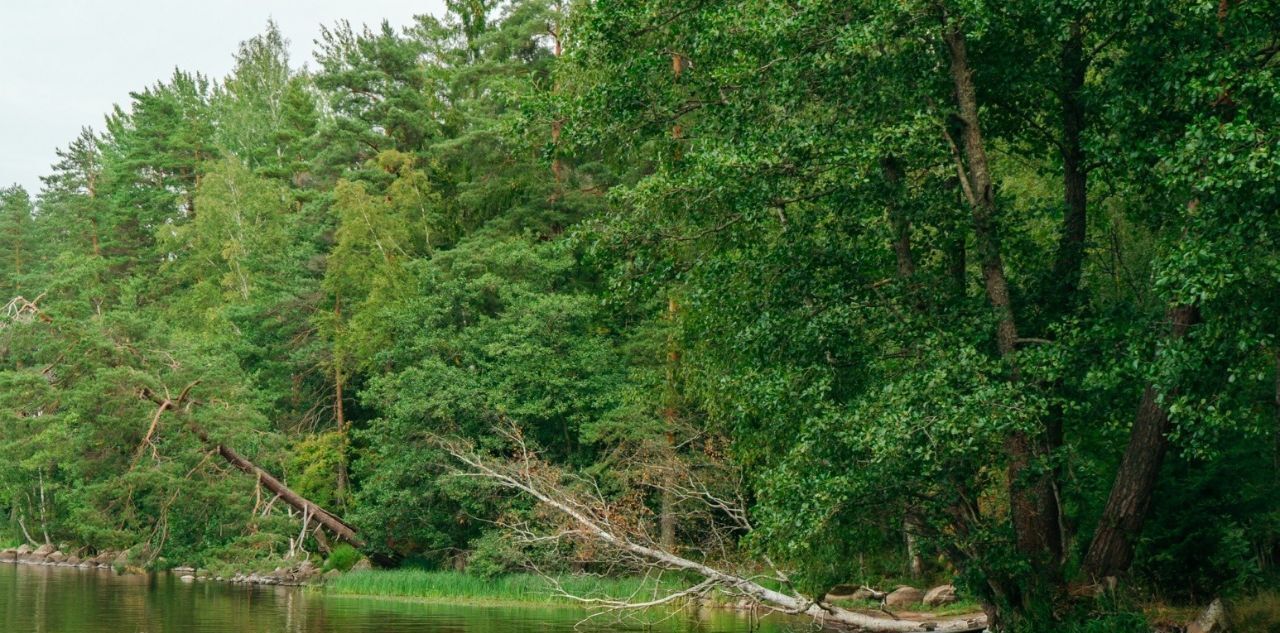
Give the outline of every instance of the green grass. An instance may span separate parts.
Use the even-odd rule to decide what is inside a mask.
[[[406,598],[434,601],[465,602],[489,604],[531,604],[576,605],[580,602],[558,594],[553,585],[540,576],[525,574],[506,575],[490,579],[458,572],[413,569],[352,571],[331,580],[324,587],[328,594]],[[657,581],[638,578],[606,578],[584,575],[567,575],[557,578],[566,592],[583,597],[624,599],[634,596],[639,599],[652,595],[655,590],[674,591],[687,586],[676,579],[665,579],[659,588]]]
[[[452,571],[430,571],[414,568],[405,569],[353,571],[332,579],[325,585],[324,592],[333,595],[397,598],[426,601],[491,605],[529,605],[580,606],[584,604],[559,594],[548,580],[540,576],[528,574],[515,574],[489,578]],[[557,578],[564,590],[573,595],[591,598],[642,600],[682,589],[696,583],[667,575],[660,584],[652,579],[635,578],[608,578],[586,575],[565,575]],[[970,601],[961,601],[952,605],[933,609],[918,605],[911,610],[931,612],[941,616],[962,614],[981,610],[977,604]],[[836,601],[842,606],[875,610],[876,602]],[[725,596],[714,594],[708,597],[712,603],[725,601]]]

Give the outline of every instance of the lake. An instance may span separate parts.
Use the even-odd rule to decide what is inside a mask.
[[[4,633],[537,633],[633,631],[720,633],[778,633],[809,628],[770,617],[754,623],[738,613],[721,611],[642,616],[655,624],[647,630],[642,621],[618,622],[616,617],[604,616],[575,628],[589,614],[576,609],[531,607],[525,608],[464,606],[325,595],[320,590],[291,587],[238,585],[210,582],[187,583],[170,574],[120,576],[107,570],[0,564],[0,630]]]

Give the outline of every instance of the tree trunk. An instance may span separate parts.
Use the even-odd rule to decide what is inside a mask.
[[[885,156],[880,160],[883,175],[888,191],[886,198],[886,213],[893,235],[893,249],[896,257],[898,275],[906,284],[915,275],[915,265],[911,246],[910,223],[903,208],[901,199],[903,171],[898,159],[892,156]]]
[[[1061,61],[1064,83],[1060,97],[1062,108],[1062,134],[1061,156],[1063,161],[1064,193],[1064,213],[1057,255],[1053,266],[1052,281],[1056,286],[1051,293],[1050,303],[1053,316],[1059,316],[1072,309],[1080,282],[1087,232],[1087,172],[1086,159],[1082,144],[1085,116],[1081,95],[1085,80],[1086,64],[1083,54],[1083,39],[1080,22],[1072,21],[1067,40],[1063,46]]]
[[[669,551],[675,551],[677,522],[675,506],[675,496],[673,492],[677,457],[675,453],[676,443],[676,426],[678,419],[677,365],[679,361],[679,351],[673,331],[669,336],[667,344],[665,399],[663,410],[665,429],[665,438],[668,464],[663,473],[664,480],[660,494],[660,542],[662,547]],[[675,329],[678,306],[674,297],[669,297],[668,316],[671,328]]]
[[[359,538],[355,529],[340,518],[300,495],[292,490],[269,473],[242,456],[232,448],[223,444],[213,442],[204,429],[194,422],[189,422],[189,426],[197,437],[208,447],[217,451],[224,460],[238,469],[257,478],[266,488],[277,495],[289,505],[331,531],[339,539],[358,549],[364,547],[364,542]]]
[[[335,421],[339,436],[338,461],[336,477],[336,488],[338,503],[344,506],[349,484],[348,457],[349,430],[344,408],[344,377],[342,367],[342,359],[339,350],[335,349],[334,354],[334,401]],[[340,297],[335,297],[334,309],[335,327],[341,327],[341,310]],[[336,335],[334,343],[336,349],[339,344]]]
[[[1021,378],[1016,356],[1017,328],[1009,289],[1004,270],[997,228],[994,189],[979,120],[976,92],[967,55],[965,36],[958,26],[949,22],[944,9],[943,20],[943,36],[947,47],[959,118],[962,124],[961,137],[969,184],[975,240],[987,296],[997,316],[997,348],[1010,367],[1011,379],[1016,382]],[[1036,442],[1025,432],[1015,431],[1005,441],[1009,455],[1008,476],[1010,491],[1010,509],[1019,551],[1055,574],[1061,555],[1061,538],[1052,481],[1048,475],[1034,475],[1030,472],[1039,453]]]
[[[1095,580],[1118,575],[1128,569],[1133,557],[1133,541],[1140,533],[1149,509],[1167,447],[1168,411],[1154,385],[1147,385],[1132,427],[1130,438],[1114,480],[1113,486],[1082,567],[1086,576]],[[1177,305],[1168,309],[1167,318],[1170,323],[1169,339],[1181,339],[1199,319],[1199,311],[1195,306]]]

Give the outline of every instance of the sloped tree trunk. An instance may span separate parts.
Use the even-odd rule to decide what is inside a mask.
[[[265,487],[289,505],[329,530],[340,540],[349,544],[358,549],[364,547],[364,542],[359,537],[355,529],[340,518],[292,490],[268,472],[241,455],[230,446],[212,441],[204,429],[192,422],[189,427],[206,446],[217,451],[224,460],[241,471],[253,476]]]
[[[1095,580],[1117,575],[1127,570],[1132,561],[1134,540],[1140,533],[1150,506],[1168,444],[1169,412],[1155,386],[1149,384],[1144,392],[1122,460],[1101,518],[1085,559],[1083,569],[1086,576]],[[1169,339],[1181,339],[1199,319],[1198,309],[1193,306],[1179,305],[1169,309],[1167,316],[1170,326]]]

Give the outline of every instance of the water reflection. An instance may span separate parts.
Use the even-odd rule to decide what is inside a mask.
[[[652,617],[656,626],[647,629],[644,622],[624,622],[601,618],[579,626],[584,614],[578,610],[535,608],[486,608],[328,596],[298,588],[231,585],[211,582],[184,583],[172,575],[118,576],[108,570],[84,570],[52,567],[0,564],[0,631],[7,633],[482,633],[566,633],[577,630],[585,632],[647,630],[671,632],[734,633],[752,631],[752,623],[734,614],[714,610],[668,618]],[[768,618],[753,629],[764,633],[776,633],[790,629]]]

